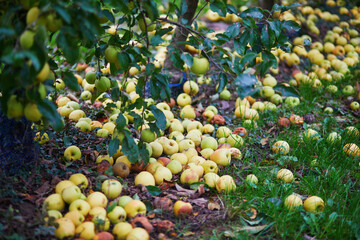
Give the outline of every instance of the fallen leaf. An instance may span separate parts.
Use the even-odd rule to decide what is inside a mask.
[[[275,126],[271,127],[267,132],[267,133],[271,133],[275,128]]]
[[[260,232],[265,229],[268,225],[262,225],[260,226],[250,226],[238,227],[234,229],[237,231],[245,231],[250,234],[256,234]]]
[[[208,202],[208,200],[204,198],[198,198],[196,199],[187,199],[187,201],[201,207],[206,207],[206,206]]]
[[[252,226],[254,225],[258,225],[263,219],[263,218],[260,219],[255,221],[251,221],[246,219],[247,218],[241,217],[245,222]]]
[[[213,210],[220,210],[221,208],[219,204],[215,202],[212,202],[208,204],[208,209]]]
[[[249,217],[251,218],[249,219],[256,219],[257,215],[257,210],[254,208],[250,208],[251,212],[252,210],[253,215]]]
[[[269,139],[269,137],[264,137],[266,138],[262,138],[260,141],[261,145],[266,145],[268,143]]]
[[[44,182],[42,186],[36,190],[35,189],[35,193],[36,193],[41,196],[42,196],[48,193],[52,190],[50,187],[50,185],[48,181]]]

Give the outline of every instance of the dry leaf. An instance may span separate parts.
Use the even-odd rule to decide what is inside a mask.
[[[219,204],[215,202],[212,202],[208,204],[208,209],[213,210],[220,210],[221,208]]]
[[[271,133],[275,128],[275,126],[271,127],[267,132],[267,133]]]
[[[208,200],[204,198],[199,198],[195,199],[187,199],[187,201],[201,207],[206,207],[208,202]]]
[[[256,219],[257,215],[257,210],[254,208],[250,208],[250,211],[254,214],[249,218],[252,219]]]
[[[260,226],[250,226],[238,227],[234,229],[237,231],[245,231],[250,234],[256,234],[260,232],[265,229],[268,225],[262,225]]]
[[[268,143],[269,139],[269,137],[264,137],[266,138],[262,138],[260,141],[261,145],[266,145]]]

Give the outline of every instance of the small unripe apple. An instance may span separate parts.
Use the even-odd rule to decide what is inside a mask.
[[[209,62],[207,58],[201,57],[194,57],[193,60],[193,64],[191,68],[191,70],[194,74],[201,75],[205,74],[209,69]]]
[[[258,182],[258,178],[253,174],[249,174],[248,176],[247,174],[246,181],[249,182],[250,182],[256,185]]]

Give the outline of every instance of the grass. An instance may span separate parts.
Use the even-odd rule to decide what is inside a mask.
[[[223,196],[227,213],[227,217],[223,226],[229,230],[223,231],[215,229],[209,232],[208,236],[201,239],[295,239],[301,239],[314,237],[318,239],[351,239],[360,238],[360,178],[359,163],[360,157],[347,156],[342,149],[346,143],[353,143],[360,144],[359,136],[349,135],[344,130],[346,126],[354,125],[354,121],[340,122],[332,115],[324,114],[320,106],[328,100],[320,92],[316,92],[307,85],[301,91],[303,97],[300,106],[286,110],[263,113],[258,122],[258,128],[249,130],[249,134],[242,149],[243,157],[240,163],[236,163],[236,168],[228,167],[221,172],[231,174],[236,180],[238,184],[236,191]],[[284,205],[285,198],[293,193],[299,194],[304,201],[309,196],[315,195],[321,197],[325,203],[324,211],[316,214],[306,212],[302,206],[293,210],[288,210]],[[316,113],[316,124],[304,124],[300,126],[292,126],[287,130],[278,129],[268,133],[270,122],[276,123],[279,116],[288,116],[292,114],[298,114],[302,116],[308,113]],[[283,140],[288,142],[291,148],[290,152],[287,156],[275,155],[271,153],[271,147],[274,141]],[[294,173],[295,181],[291,183],[281,183],[276,178],[276,172],[282,168],[288,168]],[[319,133],[319,139],[315,140],[303,137],[303,132],[310,127]],[[339,133],[342,137],[341,142],[330,143],[326,140],[327,136],[334,131]],[[247,174],[255,174],[260,182],[256,185],[245,182]],[[260,141],[268,137],[268,143],[263,146]],[[256,210],[256,216],[250,209]]]

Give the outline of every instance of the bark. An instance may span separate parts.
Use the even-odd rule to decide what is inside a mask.
[[[198,0],[181,0],[181,3],[186,2],[187,6],[187,11],[178,19],[178,23],[181,24],[183,18],[187,20],[187,25],[191,25],[193,21],[193,19],[195,15],[198,3]],[[186,41],[187,37],[188,37],[189,31],[184,28],[178,27],[177,26],[173,38],[170,44],[171,46],[180,50],[180,52],[184,51],[185,47],[186,46],[182,44],[178,44],[178,42]],[[174,67],[172,62],[170,58],[171,52],[168,52],[167,55],[164,65],[165,70],[171,73],[172,76],[170,80],[172,84],[180,81],[181,77],[183,76],[182,72]]]

